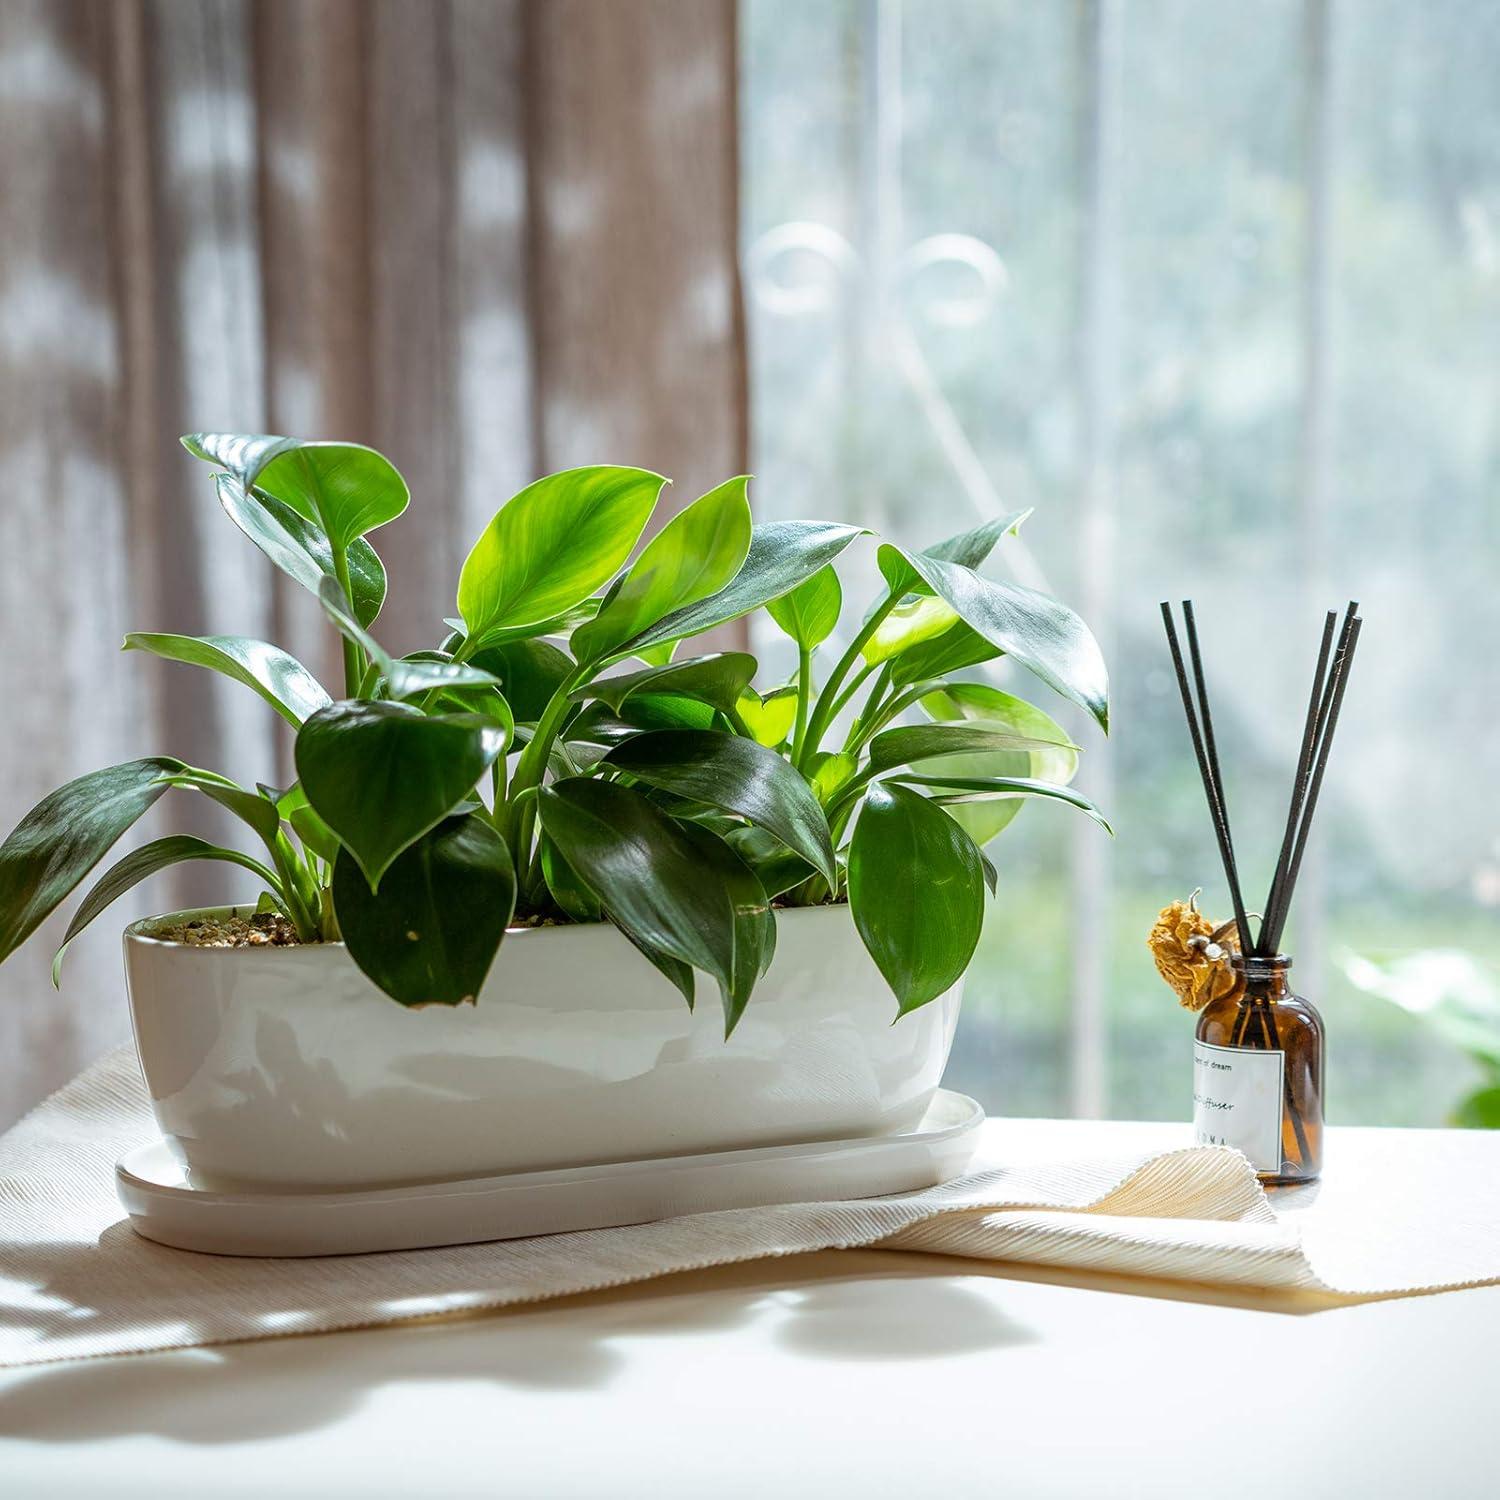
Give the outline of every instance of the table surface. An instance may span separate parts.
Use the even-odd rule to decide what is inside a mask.
[[[1500,1464],[1500,1286],[1339,1306],[1317,1295],[1230,1290],[877,1251],[819,1253],[665,1278],[634,1288],[417,1325],[0,1372],[0,1493],[11,1500],[35,1496],[322,1496],[709,1497],[1140,1496],[1251,1497],[1282,1489],[1307,1497],[1495,1496]],[[994,1121],[985,1130],[1083,1155],[1183,1145],[1183,1126]]]

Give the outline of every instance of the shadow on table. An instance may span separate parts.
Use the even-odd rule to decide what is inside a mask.
[[[937,1360],[1030,1343],[1035,1335],[933,1264],[937,1258],[856,1252],[803,1255],[672,1276],[626,1288],[517,1307],[435,1318],[371,1333],[300,1335],[250,1343],[65,1363],[0,1373],[0,1436],[47,1442],[80,1442],[146,1432],[188,1444],[238,1442],[314,1430],[353,1412],[381,1386],[409,1381],[490,1381],[499,1386],[563,1391],[605,1388],[629,1372],[631,1340],[688,1337],[769,1321],[769,1337],[788,1355],[836,1362]],[[893,1280],[904,1283],[897,1299],[880,1286]]]

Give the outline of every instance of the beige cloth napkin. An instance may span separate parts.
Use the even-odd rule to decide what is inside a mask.
[[[1324,1180],[1289,1211],[1273,1210],[1243,1156],[1220,1147],[1131,1154],[1128,1140],[1140,1127],[1119,1127],[1122,1154],[1114,1160],[1059,1161],[1012,1152],[1002,1123],[989,1150],[1006,1160],[941,1187],[888,1198],[723,1211],[644,1225],[432,1250],[318,1259],[258,1260],[201,1255],[160,1246],[134,1235],[114,1195],[113,1168],[118,1156],[156,1134],[134,1056],[123,1048],[84,1073],[0,1139],[0,1367],[370,1326],[613,1287],[670,1273],[806,1251],[867,1246],[1249,1286],[1310,1290],[1360,1298],[1500,1280],[1500,1133],[1335,1131]]]

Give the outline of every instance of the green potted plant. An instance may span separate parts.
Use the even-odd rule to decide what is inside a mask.
[[[275,645],[239,637],[130,634],[124,646],[225,673],[260,695],[294,732],[294,784],[248,786],[161,755],[80,776],[39,803],[0,847],[0,960],[24,940],[160,796],[177,788],[211,798],[243,822],[255,854],[179,834],[143,844],[112,865],[85,895],[59,949],[141,878],[186,859],[228,861],[256,876],[255,906],[173,914],[131,926],[125,965],[137,1043],[163,1136],[203,1183],[333,1186],[408,1181],[900,1129],[919,1118],[939,1082],[994,868],[982,849],[1031,797],[1100,813],[1069,785],[1078,750],[1050,716],[1016,696],[953,674],[1004,655],[1107,725],[1105,669],[1091,634],[1062,604],[976,571],[1024,512],[918,551],[879,543],[883,592],[834,663],[817,660],[845,609],[835,562],[863,530],[815,520],[752,524],[745,478],[731,479],[685,507],[636,552],[666,480],[634,467],[585,467],[541,478],[503,505],[471,549],[457,582],[457,611],[431,649],[393,658],[375,635],[387,579],[368,536],[407,508],[408,486],[384,456],[360,445],[200,433],[183,443],[214,468],[221,507],[274,564],[317,596],[343,647],[341,697]],[[764,608],[797,647],[792,681],[757,689],[755,658],[742,652],[684,655],[683,641]]]

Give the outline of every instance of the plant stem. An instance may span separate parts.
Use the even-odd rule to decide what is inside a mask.
[[[589,679],[592,669],[579,667],[561,683],[538,721],[532,738],[520,755],[511,782],[509,795],[512,808],[509,839],[513,862],[520,871],[528,857],[532,822],[535,815],[535,798],[520,799],[523,793],[540,786],[544,777],[552,744],[571,705],[571,693]]]
[[[797,686],[797,703],[793,734],[791,759],[794,765],[800,768],[802,761],[802,747],[806,735],[811,689],[811,650],[799,644],[799,660]]]
[[[864,646],[897,604],[900,596],[891,591],[875,609],[851,642],[849,647],[831,672],[820,694],[808,728],[801,764],[805,764],[817,751],[831,721],[842,704],[838,697],[839,690],[860,656]]]
[[[341,636],[343,652],[346,697],[355,698],[359,696],[364,675],[365,665],[361,648],[347,637]],[[351,610],[353,606],[352,587],[345,548],[333,542],[330,537],[330,546],[335,577]]]
[[[912,685],[903,692],[896,695],[878,709],[871,717],[871,705],[852,728],[850,736],[844,747],[847,753],[856,753],[881,729],[933,690],[933,683],[928,680]]]

